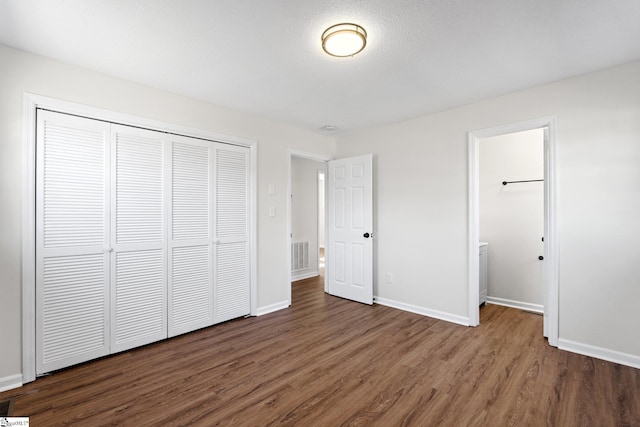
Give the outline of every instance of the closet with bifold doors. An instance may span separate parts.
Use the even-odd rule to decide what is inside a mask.
[[[249,148],[43,110],[37,110],[36,168],[36,373],[41,374],[250,314]]]

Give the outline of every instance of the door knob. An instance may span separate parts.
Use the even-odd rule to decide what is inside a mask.
[[[364,233],[363,236],[364,238],[368,238],[370,237],[370,233]]]
[[[538,257],[539,260],[543,260],[544,258],[542,255]]]

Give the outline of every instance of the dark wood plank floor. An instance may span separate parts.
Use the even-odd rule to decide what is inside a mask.
[[[149,426],[165,425],[240,426],[291,425],[309,426],[640,426],[640,370],[554,349],[541,336],[542,320],[540,316],[491,304],[481,309],[481,327],[469,328],[377,305],[370,307],[323,294],[321,281],[311,279],[293,284],[293,307],[262,317],[237,320],[55,373],[15,390],[0,393],[0,401],[15,398],[14,416],[30,416],[31,426],[73,425],[78,426],[122,425]]]

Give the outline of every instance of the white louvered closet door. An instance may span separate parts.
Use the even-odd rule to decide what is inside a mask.
[[[184,137],[171,136],[171,171],[169,262],[169,312],[169,337],[214,324],[213,305],[212,251],[211,224],[212,187],[211,183],[212,143]]]
[[[216,143],[215,150],[215,173],[214,177],[215,205],[214,274],[214,283],[215,323],[221,322],[250,314],[250,289],[249,268],[250,264],[249,233],[249,148]]]
[[[109,124],[103,122],[39,110],[37,114],[36,231],[36,372],[40,374],[109,354],[108,323],[108,236],[107,211],[109,190],[106,178],[109,168]]]
[[[63,114],[39,110],[37,119],[36,236],[36,373],[41,374],[246,315],[250,313],[249,149]]]
[[[163,133],[112,124],[111,131],[111,186],[112,190],[111,205],[111,240],[112,244],[111,273],[111,352],[121,351],[167,338],[166,316],[167,304],[166,288],[165,223],[164,202],[165,146]]]

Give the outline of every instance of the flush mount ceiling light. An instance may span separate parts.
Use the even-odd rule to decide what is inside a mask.
[[[322,49],[328,54],[335,57],[348,57],[353,56],[362,51],[366,45],[367,34],[363,27],[350,23],[342,23],[329,27],[322,35]]]

